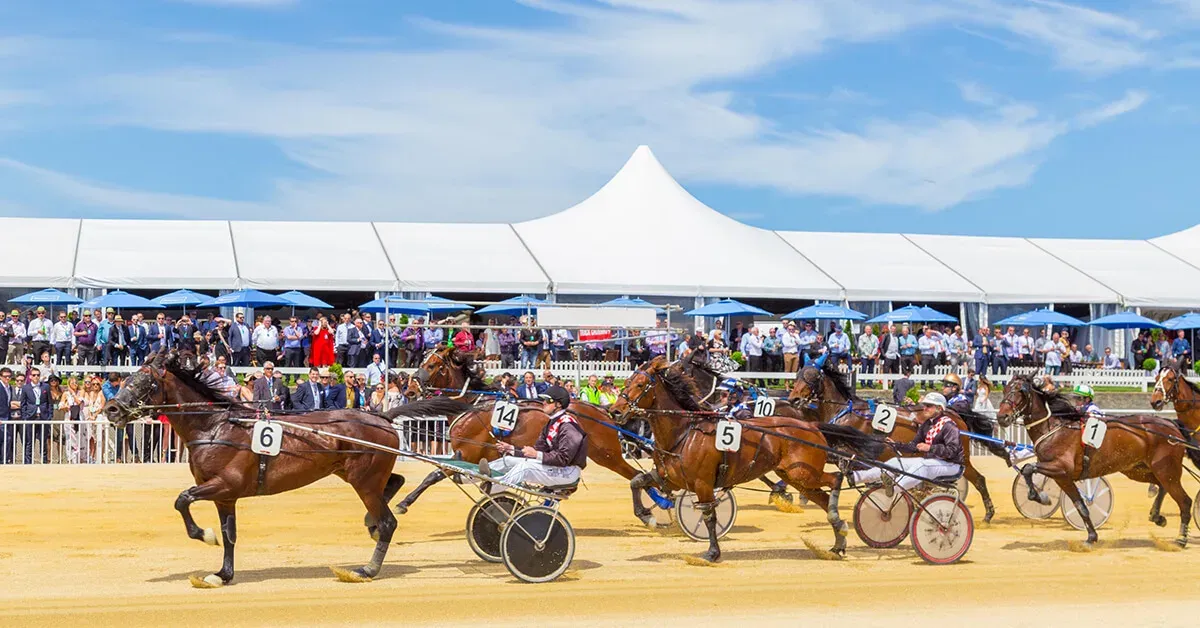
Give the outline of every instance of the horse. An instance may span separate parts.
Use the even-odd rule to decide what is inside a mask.
[[[821,421],[826,424],[848,426],[864,435],[870,436],[876,434],[872,425],[873,416],[870,402],[858,398],[839,372],[829,365],[823,368],[804,366],[797,374],[787,400],[792,407],[813,408]],[[964,478],[978,489],[986,511],[984,522],[990,522],[996,513],[984,475],[972,465],[970,451],[970,437],[963,435],[961,439],[963,452]],[[891,437],[898,442],[910,442],[915,436],[919,427],[913,419],[913,410],[898,407],[898,414]],[[860,440],[858,449],[871,458],[883,462],[896,456],[895,448],[883,447],[881,442]],[[960,432],[970,432],[965,421],[955,411],[947,409],[945,413],[953,419]],[[909,455],[920,456],[924,454],[917,453]]]
[[[221,587],[234,579],[234,550],[236,542],[236,503],[240,498],[281,493],[302,487],[333,474],[351,485],[368,511],[364,522],[377,544],[368,564],[352,570],[332,568],[342,581],[365,582],[377,577],[398,523],[388,509],[388,503],[405,482],[403,476],[393,473],[396,455],[329,436],[284,429],[278,457],[252,453],[250,421],[267,415],[222,393],[202,380],[195,355],[173,351],[155,354],[139,371],[130,376],[115,397],[105,403],[104,415],[120,429],[144,409],[165,415],[173,430],[186,444],[195,485],[181,492],[174,505],[182,517],[188,537],[213,545],[220,544],[213,529],[201,529],[191,515],[191,504],[201,499],[215,502],[225,551],[221,570],[191,581],[195,587],[210,588]],[[398,449],[400,439],[388,418],[355,410],[332,410],[285,416],[287,420],[333,434]],[[452,400],[439,399],[406,405],[402,410],[403,416],[433,416],[462,412],[466,405]]]
[[[700,394],[678,365],[672,366],[660,355],[631,375],[610,411],[619,416],[637,412],[647,417],[657,445],[652,453],[655,469],[634,479],[630,484],[635,490],[656,484],[667,490],[683,489],[694,493],[709,533],[709,548],[702,558],[709,562],[719,561],[720,553],[716,530],[715,491],[757,479],[773,469],[792,486],[824,509],[834,533],[835,544],[831,552],[844,555],[848,526],[838,515],[838,499],[843,474],[825,472],[827,441],[815,423],[775,416],[739,420],[743,427],[741,447],[736,451],[727,453],[716,450],[716,425],[719,417],[706,411],[695,401]]]
[[[455,458],[474,463],[486,459],[490,462],[501,457],[494,444],[500,439],[518,448],[534,445],[550,418],[541,409],[541,404],[520,403],[517,424],[510,434],[497,439],[490,422],[494,401],[487,400],[454,418],[448,430],[448,435]],[[611,421],[610,415],[604,408],[574,399],[568,409],[577,419],[587,438],[589,459],[630,481],[642,472],[624,460],[620,434]],[[420,392],[430,388],[464,391],[490,391],[490,387],[475,375],[473,359],[461,355],[452,347],[431,351],[410,381],[410,392],[415,385]],[[395,506],[397,513],[404,514],[425,490],[447,477],[440,469],[431,473]],[[633,489],[632,493],[633,515],[647,525],[656,525],[652,511],[642,503],[639,490]],[[477,401],[483,401],[488,396],[476,394]]]
[[[1160,527],[1168,522],[1160,513],[1164,495],[1169,493],[1179,507],[1181,515],[1180,534],[1175,542],[1181,547],[1186,547],[1192,500],[1181,484],[1184,451],[1195,464],[1200,460],[1200,452],[1180,446],[1186,441],[1175,423],[1159,417],[1135,415],[1106,419],[1108,430],[1101,446],[1090,456],[1089,475],[1096,477],[1119,472],[1136,481],[1156,485],[1160,488],[1150,514],[1150,520]],[[1014,375],[1006,385],[996,420],[1004,427],[1010,426],[1019,418],[1024,419],[1026,428],[1033,441],[1038,463],[1025,465],[1020,471],[1029,481],[1034,471],[1050,478],[1067,494],[1083,517],[1087,530],[1087,545],[1095,544],[1098,537],[1075,481],[1084,478],[1081,471],[1083,451],[1078,415],[1065,416],[1066,412],[1052,412],[1056,395],[1039,390],[1028,375]],[[1029,498],[1046,504],[1046,497],[1031,486]]]
[[[1150,398],[1150,404],[1154,410],[1159,411],[1169,402],[1174,407],[1180,428],[1190,441],[1194,440],[1196,435],[1200,430],[1200,386],[1187,380],[1177,364],[1171,363],[1163,368],[1156,379],[1155,386]]]

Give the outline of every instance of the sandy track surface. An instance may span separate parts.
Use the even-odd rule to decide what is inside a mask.
[[[1192,625],[1200,607],[1200,548],[1171,553],[1159,548],[1151,538],[1173,539],[1178,523],[1175,505],[1167,499],[1168,528],[1158,528],[1146,521],[1150,502],[1144,486],[1115,477],[1117,507],[1096,551],[1078,554],[1067,543],[1084,537],[1058,519],[1033,523],[1018,516],[1008,494],[1013,475],[997,458],[983,461],[999,511],[992,525],[977,525],[974,544],[962,563],[938,568],[921,562],[907,543],[894,550],[869,550],[852,533],[846,561],[821,561],[805,548],[803,538],[827,548],[833,538],[823,514],[809,507],[800,513],[782,513],[767,505],[763,493],[741,491],[738,524],[723,542],[724,562],[711,567],[689,565],[680,556],[705,549],[678,533],[647,530],[631,517],[627,483],[604,469],[588,468],[585,488],[562,507],[579,536],[573,568],[557,582],[541,585],[520,584],[501,566],[478,561],[465,542],[464,523],[470,503],[448,483],[433,489],[404,516],[380,579],[368,584],[335,582],[328,566],[360,566],[374,546],[362,525],[362,506],[348,487],[334,478],[293,493],[239,502],[238,572],[234,584],[219,590],[192,590],[187,575],[210,573],[220,566],[221,550],[187,538],[172,502],[192,482],[184,466],[0,467],[4,499],[0,522],[0,625],[378,625],[382,624],[579,625],[712,624],[736,619],[770,625],[853,623],[857,626],[962,623],[1014,626],[1088,623],[1138,625]],[[201,527],[216,527],[215,510],[206,502],[193,506]],[[429,469],[407,462],[399,468],[414,485]],[[855,494],[846,494],[841,513],[849,520]],[[973,490],[969,502],[979,522],[983,510]]]

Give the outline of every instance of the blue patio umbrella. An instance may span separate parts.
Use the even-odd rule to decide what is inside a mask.
[[[378,298],[360,305],[358,310],[368,312],[382,312],[390,314],[403,314],[415,316],[423,316],[432,313],[451,313],[471,309],[471,306],[439,297],[431,297],[427,299],[407,299],[393,295]]]
[[[434,314],[444,314],[464,311],[473,309],[471,305],[436,296],[431,296],[423,300],[427,305],[430,312]]]
[[[748,315],[756,315],[771,316],[771,313],[757,307],[731,299],[724,299],[715,303],[709,304],[684,313],[685,316],[707,316],[718,317]]]
[[[299,291],[295,290],[283,293],[277,296],[286,301],[294,308],[298,307],[303,308],[328,309],[332,309],[333,306],[317,298]]]
[[[252,289],[244,289],[215,297],[197,305],[198,308],[241,307],[277,307],[291,305],[288,301],[278,296]]]
[[[868,315],[846,307],[831,303],[818,303],[781,316],[782,319],[793,320],[865,320]]]
[[[164,307],[184,307],[198,305],[212,298],[211,296],[186,289],[180,289],[150,300]]]
[[[1047,309],[1037,309],[1008,317],[993,324],[999,326],[1042,326],[1046,325],[1061,326],[1083,326],[1088,324],[1083,321],[1065,314]]]
[[[523,296],[513,297],[496,304],[486,306],[476,311],[477,314],[500,314],[505,315],[518,316],[530,311],[536,311],[538,305],[552,305],[549,301],[529,296]]]
[[[867,321],[869,323],[898,322],[957,322],[955,318],[928,307],[920,307],[913,305],[909,305],[878,316]]]
[[[655,307],[656,314],[665,314],[666,310],[651,303],[643,299],[636,297],[631,298],[627,296],[623,296],[598,304],[599,306],[616,307]]]
[[[116,290],[89,300],[79,306],[87,309],[99,308],[128,309],[132,308],[145,309],[160,309],[164,306],[149,299],[120,290]]]
[[[1132,329],[1163,328],[1164,326],[1156,321],[1139,315],[1134,312],[1128,311],[1102,317],[1089,322],[1089,325],[1111,330],[1124,329]]]
[[[1173,318],[1163,322],[1162,326],[1167,329],[1174,330],[1179,330],[1200,329],[1200,313],[1190,312],[1189,313]]]
[[[53,288],[46,289],[29,293],[10,299],[8,302],[25,305],[70,305],[83,303],[83,299],[74,296]]]

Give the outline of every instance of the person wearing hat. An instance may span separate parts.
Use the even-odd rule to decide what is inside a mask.
[[[501,482],[507,484],[534,484],[549,488],[574,485],[579,481],[581,471],[587,464],[587,436],[568,408],[571,402],[568,391],[559,386],[552,386],[542,393],[543,410],[550,418],[533,447],[527,446],[519,449],[505,442],[497,442],[496,448],[503,456],[490,464],[486,459],[479,462],[479,472],[486,476],[492,475],[492,471],[502,472]],[[491,492],[499,492],[506,489],[500,485],[488,487]]]
[[[116,315],[111,317],[111,322],[108,329],[104,351],[105,365],[118,365],[123,362],[129,351],[128,329],[122,316]]]
[[[26,326],[20,321],[20,314],[18,310],[14,309],[10,313],[8,320],[4,324],[4,328],[7,333],[8,344],[6,353],[0,355],[0,357],[5,358],[5,363],[10,364],[15,364],[19,363],[25,354],[24,349],[27,338]]]
[[[735,379],[729,378],[722,381],[716,390],[719,392],[718,411],[724,413],[727,417],[735,419],[749,418],[752,413],[745,401],[746,397],[746,392],[739,381]]]
[[[1106,416],[1105,412],[1094,402],[1094,392],[1091,386],[1084,384],[1077,384],[1072,391],[1080,401],[1078,408],[1082,416],[1081,427],[1081,438],[1086,436],[1082,428],[1088,419],[1094,418],[1104,420]],[[1083,449],[1082,464],[1080,474],[1081,480],[1087,477],[1091,456],[1096,450],[1084,442]]]
[[[99,309],[96,310],[98,318],[95,322],[97,326],[96,342],[97,360],[99,365],[106,366],[113,363],[111,360],[110,337],[112,329],[115,325],[115,310],[112,308],[108,308],[101,314]]]
[[[973,408],[973,401],[970,395],[963,391],[963,383],[960,377],[954,373],[949,373],[943,378],[941,392],[942,396],[947,399],[947,407],[957,413],[967,425],[968,429],[973,433],[991,437],[994,432],[994,424],[990,417],[975,412]],[[994,454],[1011,462],[1011,453],[1003,444],[997,442],[983,441],[982,444]]]
[[[888,438],[887,442],[893,445],[898,454],[920,454],[915,457],[899,457],[888,460],[884,465],[903,471],[907,474],[896,477],[890,473],[885,473],[881,466],[851,473],[854,483],[868,483],[882,481],[886,492],[890,493],[893,481],[908,491],[920,485],[920,478],[933,479],[958,475],[962,470],[963,454],[960,433],[952,417],[946,413],[947,400],[941,393],[929,392],[920,400],[926,407],[935,406],[943,410],[937,413],[929,412],[924,409],[913,416],[918,428],[913,440],[908,443],[897,443]]]

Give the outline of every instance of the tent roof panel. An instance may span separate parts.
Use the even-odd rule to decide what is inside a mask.
[[[986,302],[995,304],[1084,303],[1118,303],[1118,295],[1112,290],[1052,256],[1025,239],[1015,238],[933,235],[908,235],[910,239],[931,255],[956,271],[984,291]]]
[[[370,222],[321,222],[233,221],[231,225],[240,278],[240,286],[265,290],[351,290],[370,291],[393,290],[396,286],[395,275]]]
[[[0,286],[18,288],[69,287],[71,283],[80,223],[80,219],[59,219],[3,217],[0,221],[0,232],[3,236],[4,265],[0,272]]]
[[[379,235],[400,279],[401,289],[419,291],[546,293],[549,280],[508,224],[375,223]]]
[[[1150,240],[1155,245],[1196,267],[1200,267],[1200,224],[1188,229]]]
[[[642,145],[608,183],[589,198],[563,212],[513,225],[561,292],[604,294],[630,293],[692,296],[697,295],[739,297],[762,296],[805,298],[841,298],[841,288],[772,232],[746,225],[709,208],[689,194],[665,170],[648,148]],[[594,234],[605,228],[635,231],[637,235],[622,231],[609,238],[597,238],[591,247],[572,246],[573,238],[585,234]],[[680,254],[680,243],[694,243],[696,254]]]
[[[1035,243],[1123,296],[1126,306],[1200,307],[1200,291],[1183,288],[1200,286],[1200,270],[1145,241],[1138,240],[1056,239],[1032,239]]]
[[[977,302],[984,300],[982,291],[900,234],[780,231],[776,232],[844,287],[847,300],[854,301]]]
[[[79,249],[75,266],[76,284],[81,287],[173,289],[183,287],[204,290],[231,288],[235,286],[237,273],[228,226],[225,221],[141,220],[88,220],[83,220],[79,240]]]

